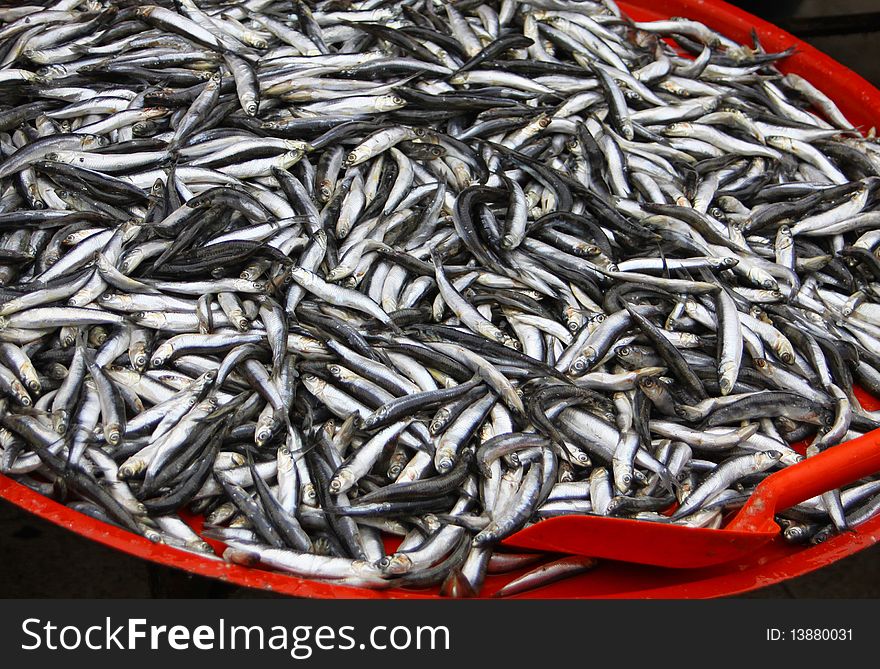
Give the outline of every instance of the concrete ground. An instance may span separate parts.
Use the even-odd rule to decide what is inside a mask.
[[[880,4],[875,0],[837,0],[833,2],[821,0],[727,0],[732,3],[764,19],[796,34],[802,39],[859,74],[876,86],[880,86],[880,50],[877,40],[880,29]],[[824,34],[835,30],[839,34]],[[856,19],[848,18],[856,15]]]

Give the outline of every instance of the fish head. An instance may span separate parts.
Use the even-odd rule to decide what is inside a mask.
[[[676,122],[667,126],[662,132],[665,136],[674,137],[687,137],[694,133],[693,125],[688,122]]]
[[[314,275],[303,267],[292,267],[289,271],[291,278],[304,288],[314,283]]]
[[[578,466],[582,468],[591,466],[591,461],[587,453],[578,447],[568,443],[566,443],[569,456]]]
[[[323,392],[327,385],[325,381],[316,376],[309,374],[302,375],[302,382],[310,392],[317,395]]]
[[[223,558],[230,562],[246,566],[254,566],[260,563],[260,558],[259,552],[243,545],[239,546],[229,547],[223,552]]]
[[[304,155],[302,148],[296,148],[296,149],[288,151],[284,153],[281,162],[281,166],[286,169],[298,162]]]
[[[393,111],[401,108],[406,105],[406,101],[398,95],[394,94],[385,95],[379,96],[375,103],[375,107],[377,111],[384,112]]]
[[[270,440],[274,434],[274,420],[270,418],[268,421],[262,422],[257,425],[255,431],[255,444],[259,447],[264,447]]]
[[[435,468],[439,474],[444,474],[452,470],[455,464],[455,452],[447,448],[439,448],[436,453],[434,458]]]
[[[83,150],[91,150],[105,147],[109,145],[109,140],[106,136],[92,135],[84,135],[80,141],[80,144]]]
[[[329,488],[331,494],[339,494],[343,493],[352,487],[355,483],[354,476],[350,470],[346,468],[342,468],[330,481]]]
[[[760,467],[762,471],[771,467],[780,461],[783,455],[780,451],[772,450],[765,451],[762,451],[755,454],[754,458],[756,466]]]

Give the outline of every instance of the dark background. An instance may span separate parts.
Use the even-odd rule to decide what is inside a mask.
[[[794,34],[853,70],[876,86],[880,86],[880,52],[877,41],[880,36],[880,1],[872,0],[727,0],[732,3]]]
[[[159,597],[180,596],[249,598],[278,596],[271,593],[240,588],[155,565],[104,547],[28,514],[4,501],[0,501],[0,597]],[[863,76],[875,85],[880,86],[880,2],[872,0],[740,0],[735,4],[790,31]],[[798,598],[839,598],[880,597],[880,545],[808,575],[750,593],[747,597]]]

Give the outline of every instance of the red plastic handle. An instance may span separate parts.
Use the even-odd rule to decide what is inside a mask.
[[[772,522],[775,511],[788,508],[806,500],[880,471],[880,434],[876,430],[848,442],[840,444],[771,475],[759,484],[748,502],[727,529],[743,531],[766,531],[768,522]]]

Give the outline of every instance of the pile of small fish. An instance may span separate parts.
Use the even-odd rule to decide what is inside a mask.
[[[806,439],[808,457],[880,426],[880,414],[862,408],[852,384],[880,396],[880,144],[865,136],[810,82],[775,68],[787,55],[736,43],[689,19],[634,22],[608,1],[181,0],[155,3],[62,0],[0,8],[0,472],[81,511],[157,541],[215,556],[205,538],[223,542],[225,559],[343,584],[375,588],[439,586],[453,597],[479,593],[486,573],[524,568],[536,557],[506,552],[498,544],[527,524],[566,514],[594,514],[715,528],[769,474],[804,458],[791,445]],[[880,478],[812,498],[780,514],[788,541],[817,542],[870,518],[880,507]],[[568,557],[511,582],[504,595],[590,568],[594,560]],[[180,515],[203,514],[206,528],[197,535]],[[401,542],[386,554],[389,535]]]

